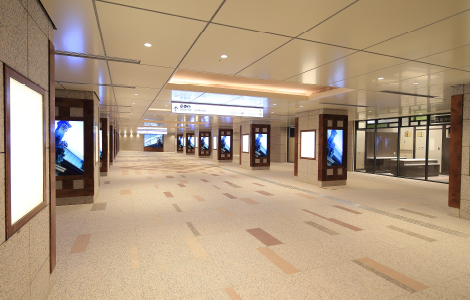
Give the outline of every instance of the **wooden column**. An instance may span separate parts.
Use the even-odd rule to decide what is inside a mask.
[[[451,97],[451,117],[450,140],[450,153],[451,153],[449,161],[449,181],[448,204],[449,207],[460,208],[461,188],[461,170],[462,148],[463,106],[463,95],[455,95]]]

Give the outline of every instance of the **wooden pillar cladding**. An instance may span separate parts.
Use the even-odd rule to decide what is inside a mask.
[[[108,146],[108,137],[107,133],[108,127],[108,119],[106,118],[100,118],[100,129],[102,133],[101,143],[102,153],[100,161],[101,161],[100,172],[108,172],[109,167],[108,164],[108,150],[107,152]]]
[[[448,207],[460,208],[461,188],[461,170],[462,148],[463,106],[463,95],[455,95],[451,97],[451,117],[450,140],[450,153],[451,153],[449,161],[449,179],[448,202]]]
[[[56,264],[56,187],[55,164],[55,154],[56,156],[55,147],[55,48],[52,42],[49,40],[49,136],[50,134],[49,143],[49,187],[50,203],[49,207],[50,213],[50,274],[54,271]]]
[[[109,138],[110,142],[109,146],[110,162],[111,164],[114,160],[114,134],[113,125],[110,125],[109,128]]]
[[[295,129],[294,127],[295,133],[295,146],[294,169],[294,176],[298,176],[298,159],[299,153],[298,149],[299,145],[298,146],[299,140],[299,118],[295,118]]]

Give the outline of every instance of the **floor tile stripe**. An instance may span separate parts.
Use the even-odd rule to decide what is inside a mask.
[[[171,192],[164,192],[165,196],[168,198],[174,197]]]
[[[265,191],[259,190],[261,191],[256,191],[256,192],[266,196],[270,196],[274,195],[270,193]]]
[[[410,210],[403,208],[399,208],[401,209],[397,209],[399,210],[411,213],[422,216],[429,218],[436,218],[438,217],[434,216],[418,212],[411,210]]]
[[[261,186],[265,186],[259,183],[253,183],[254,185]]]
[[[226,288],[225,291],[227,295],[232,299],[230,300],[242,300],[242,299],[234,289],[233,287],[229,288]]]
[[[299,272],[299,270],[293,266],[288,262],[268,247],[264,247],[256,249],[286,274],[291,274]]]
[[[201,179],[201,181],[205,182],[209,182],[209,181],[205,179]]]
[[[94,211],[105,210],[106,208],[107,203],[94,203],[92,206],[91,210],[89,211]]]
[[[110,181],[104,181],[104,184],[110,184]]]
[[[412,236],[429,242],[433,242],[437,240],[434,239],[429,237],[416,233],[410,231],[394,226],[390,225],[392,226],[387,226],[387,228]]]
[[[137,245],[133,245],[130,247],[131,265],[131,269],[139,269],[140,267],[140,265],[138,251]]]
[[[255,205],[260,204],[260,203],[249,198],[240,198],[240,200],[250,205]]]
[[[197,237],[189,237],[184,239],[190,249],[194,257],[197,258],[207,257],[209,256],[205,249],[203,247],[198,240]]]
[[[159,189],[159,186],[158,185],[154,185],[155,187],[155,188]]]
[[[339,233],[332,230],[319,224],[315,223],[311,221],[307,221],[305,222],[308,226],[309,225],[326,233],[330,235],[338,235]]]
[[[223,208],[218,208],[218,210],[228,217],[231,218],[235,217],[237,216],[228,210],[229,209]]]
[[[183,183],[179,183],[178,186],[182,187],[186,187]]]
[[[319,217],[324,219],[327,220],[329,219],[325,217],[315,213],[306,209],[301,209],[304,211]]]
[[[191,222],[186,222],[187,225],[195,236],[199,236],[201,235]]]
[[[152,179],[152,177],[151,176],[147,176],[147,179]]]
[[[122,175],[127,176],[125,175],[129,175],[129,171],[127,170],[122,170]]]
[[[91,234],[81,234],[83,235],[78,235],[74,244],[71,249],[70,254],[81,253],[85,252],[86,250],[91,237]]]
[[[363,213],[350,209],[346,208],[342,206],[336,205],[333,206],[340,209],[341,209],[345,211],[346,211],[356,214],[361,214]]]
[[[271,246],[283,244],[283,243],[262,229],[260,228],[255,228],[251,229],[245,230],[252,235],[261,242],[267,246]]]
[[[302,193],[295,193],[296,195],[309,199],[316,199],[316,197],[314,197],[314,196]]]
[[[365,257],[365,258],[358,259],[354,261],[357,265],[366,266],[376,271],[375,273],[380,276],[390,281],[387,277],[393,280],[392,282],[396,284],[396,282],[400,283],[397,285],[409,291],[413,292],[422,290],[427,288],[427,286],[394,270],[373,260],[369,258]],[[384,275],[386,276],[381,276],[381,274]]]
[[[190,183],[188,181],[184,180],[179,180],[181,181],[179,182],[184,184],[185,183]]]
[[[196,200],[200,202],[204,202],[205,200],[205,199],[198,195],[193,195],[193,196]]]
[[[212,186],[216,188],[216,189],[220,189],[220,188],[214,185]]]
[[[329,218],[331,219],[327,219],[330,221],[341,226],[345,227],[354,231],[360,231],[364,230],[360,228],[347,223],[341,221],[333,218]]]
[[[182,211],[177,204],[173,204],[173,206],[176,210],[178,212],[182,212]]]
[[[228,193],[223,193],[223,195],[231,199],[236,199],[238,198]]]
[[[120,195],[130,195],[131,194],[131,190],[120,190]]]
[[[135,171],[135,175],[142,175],[142,172],[140,171]]]
[[[175,178],[173,176],[169,175],[164,177],[168,178]]]

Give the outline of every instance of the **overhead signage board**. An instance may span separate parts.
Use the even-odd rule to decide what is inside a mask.
[[[236,106],[228,106],[216,105],[185,103],[176,102],[172,102],[172,113],[191,114],[215,115],[232,116],[257,117],[263,117],[263,108],[244,107]]]

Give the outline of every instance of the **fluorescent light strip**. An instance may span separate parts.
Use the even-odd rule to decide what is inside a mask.
[[[131,86],[116,84],[109,84],[91,83],[75,82],[67,81],[56,81],[57,83],[74,84],[94,85],[99,86],[113,87],[122,88],[126,88],[133,89],[137,88],[135,86]]]
[[[114,57],[90,54],[82,53],[65,51],[57,50],[55,52],[56,55],[60,55],[67,56],[84,58],[111,61],[121,62],[126,63],[139,64],[142,62],[139,60],[130,59]]]

